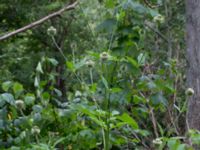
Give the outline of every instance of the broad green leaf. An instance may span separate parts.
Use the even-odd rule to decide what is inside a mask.
[[[23,85],[17,82],[15,82],[13,86],[13,90],[15,94],[20,94],[23,90]]]
[[[159,104],[166,106],[168,105],[168,102],[161,92],[160,92],[158,93],[157,93],[151,96],[150,101],[153,105],[161,105]]]
[[[35,96],[32,94],[26,94],[26,96],[24,98],[25,104],[28,105],[33,105],[35,101]]]
[[[10,104],[13,105],[15,105],[15,101],[13,95],[9,93],[4,93],[0,95],[0,101],[5,101]]]
[[[131,125],[133,129],[138,129],[139,128],[137,122],[131,117],[126,113],[125,113],[121,116],[117,116],[118,119],[130,125],[130,127]]]

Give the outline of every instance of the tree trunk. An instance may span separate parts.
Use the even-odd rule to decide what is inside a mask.
[[[190,88],[194,89],[194,93],[193,95],[189,97],[187,117],[187,124],[189,129],[195,129],[200,130],[200,0],[186,0],[186,15],[187,19],[186,23],[187,33],[186,41],[187,45],[187,59],[188,63],[187,76],[187,84],[188,88]]]

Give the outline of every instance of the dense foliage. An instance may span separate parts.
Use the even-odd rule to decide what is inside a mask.
[[[39,26],[0,42],[0,86],[0,145],[1,149],[54,149],[82,150],[97,149],[129,150],[136,149],[162,149],[181,150],[192,149],[188,141],[198,144],[200,136],[196,131],[186,132],[185,118],[187,102],[187,97],[194,93],[191,88],[186,91],[184,69],[186,65],[184,53],[185,46],[184,36],[185,13],[183,0],[152,0],[151,2],[140,0],[81,0],[74,10],[68,11],[57,17],[52,18]],[[43,17],[73,2],[69,0],[38,0],[32,1],[14,0],[0,0],[0,34],[2,35],[9,31],[15,30]]]

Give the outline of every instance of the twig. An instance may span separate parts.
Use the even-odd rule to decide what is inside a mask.
[[[65,11],[68,11],[74,9],[75,7],[78,3],[77,1],[72,4],[67,6],[66,6],[63,8],[59,10],[44,17],[30,24],[16,30],[8,33],[2,36],[0,36],[0,41],[4,40],[12,36],[25,31],[41,24],[50,19],[59,15]]]
[[[154,133],[157,139],[159,136],[157,128],[157,123],[155,122],[157,122],[154,114],[153,109],[150,105],[149,107],[151,107],[149,109],[151,117],[151,120],[153,125]]]
[[[165,41],[168,43],[169,43],[168,39],[160,32],[153,27],[149,22],[145,21],[144,24],[146,26],[158,35]]]
[[[144,2],[149,8],[154,9],[160,7],[160,5],[155,5],[151,4],[148,0],[143,0]]]

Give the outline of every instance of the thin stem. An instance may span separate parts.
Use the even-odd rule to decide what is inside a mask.
[[[67,59],[62,50],[58,45],[54,37],[55,36],[51,36],[52,40],[54,44],[61,54],[65,60],[66,62],[67,60]]]
[[[93,75],[92,68],[90,68],[90,77],[91,85],[93,85]]]

